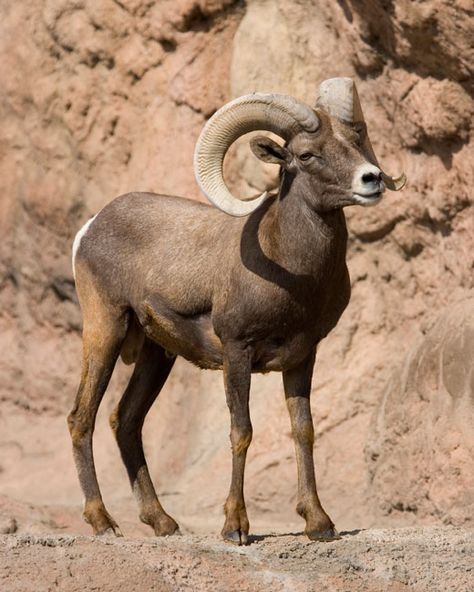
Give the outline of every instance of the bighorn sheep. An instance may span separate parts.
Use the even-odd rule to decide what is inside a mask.
[[[405,184],[405,175],[393,179],[380,170],[369,141],[355,85],[349,78],[323,81],[315,109],[285,95],[257,93],[236,99],[218,110],[204,127],[195,151],[195,171],[200,187],[216,208],[187,199],[146,193],[133,193],[117,197],[78,233],[74,246],[74,266],[77,291],[83,314],[83,358],[81,382],[73,409],[68,418],[78,476],[85,498],[84,517],[97,534],[121,532],[103,504],[94,467],[92,441],[96,413],[119,354],[135,366],[131,379],[110,421],[139,506],[141,520],[153,527],[156,535],[170,535],[179,529],[177,523],[163,510],[153,486],[143,452],[141,432],[145,416],[161,390],[178,354],[202,368],[223,369],[226,395],[231,417],[232,479],[225,507],[223,539],[240,544],[247,544],[249,527],[244,498],[244,464],[253,433],[248,407],[251,372],[281,371],[295,444],[298,476],[298,512],[305,520],[307,537],[319,541],[337,537],[337,531],[318,500],[313,461],[314,434],[310,406],[311,381],[317,345],[336,324],[350,298],[350,284],[345,260],[347,235],[343,206],[376,204],[386,187],[397,190]],[[251,140],[252,151],[259,159],[281,166],[279,191],[250,201],[239,201],[229,192],[223,178],[223,159],[231,143],[250,130],[270,130],[286,141],[284,147],[262,135]]]

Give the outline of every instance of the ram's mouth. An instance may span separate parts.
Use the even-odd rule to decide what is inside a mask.
[[[381,197],[383,191],[380,190],[369,194],[365,194],[355,193],[355,195],[356,195],[363,198],[374,199]]]
[[[382,198],[383,194],[383,190],[379,191],[368,194],[353,193],[353,197],[356,203],[363,205],[374,205],[379,202]]]

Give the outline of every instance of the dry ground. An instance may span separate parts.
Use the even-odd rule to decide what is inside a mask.
[[[411,528],[344,532],[341,540],[331,543],[310,543],[301,534],[255,535],[248,547],[237,547],[221,542],[217,536],[186,535],[161,539],[97,538],[87,536],[11,534],[0,537],[0,587],[5,592],[32,592],[60,590],[64,592],[121,591],[222,591],[226,590],[253,591],[296,591],[327,590],[360,592],[411,590],[415,591],[468,592],[474,589],[474,532],[465,529],[450,527],[419,527]]]

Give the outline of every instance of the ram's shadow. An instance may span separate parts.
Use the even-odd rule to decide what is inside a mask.
[[[298,532],[272,533],[267,534],[249,535],[248,538],[248,544],[251,545],[251,544],[279,538],[288,536],[303,537],[305,536],[302,530]]]
[[[248,537],[248,544],[250,545],[256,543],[274,539],[278,539],[286,536],[301,537],[303,542],[311,542],[306,536],[302,530],[297,532],[273,533],[266,534],[250,535]],[[355,536],[364,531],[366,529],[355,529],[350,531],[342,531],[339,533],[340,537],[339,539],[335,539],[332,541],[324,541],[329,543],[349,537]]]

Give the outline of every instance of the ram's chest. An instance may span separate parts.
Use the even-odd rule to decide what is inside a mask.
[[[241,342],[253,348],[254,371],[261,372],[290,368],[304,359],[321,338],[325,336],[336,323],[344,307],[327,306],[330,301],[334,302],[336,298],[332,291],[322,291],[313,285],[299,286],[288,289],[277,285],[260,287],[254,284],[236,294],[226,294],[226,299],[222,306],[214,311],[213,316],[215,331],[225,341]]]

